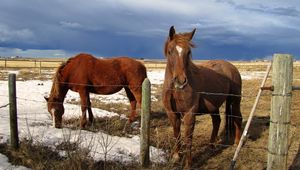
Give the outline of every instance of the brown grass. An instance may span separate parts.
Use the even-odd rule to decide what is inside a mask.
[[[60,157],[58,153],[48,148],[23,141],[21,144],[21,150],[15,153],[5,146],[0,146],[0,151],[8,155],[11,161],[17,164],[25,165],[34,169],[51,169],[50,165],[59,169],[82,169],[83,166],[89,169],[103,169],[104,165],[106,169],[135,169],[139,166],[137,162],[126,166],[111,162],[107,163],[101,162],[95,162],[86,155],[87,151],[83,151],[71,144],[71,149],[75,154],[71,154],[66,158]],[[267,164],[269,120],[271,95],[270,91],[263,92],[252,123],[248,132],[248,138],[238,157],[235,169],[265,169]],[[209,140],[212,127],[211,119],[209,115],[197,116],[193,140],[193,169],[228,169],[236,148],[236,146],[219,144],[214,148],[210,148]],[[152,102],[151,127],[151,145],[170,151],[174,145],[173,132],[165,113],[161,101],[161,86],[157,86],[155,97],[159,100],[156,102]],[[290,131],[288,159],[288,165],[292,166],[298,151],[300,136],[299,132],[300,118],[299,112],[300,108],[300,91],[294,91],[293,95]],[[118,116],[110,119],[103,118],[95,120],[94,125],[88,130],[95,131],[103,130],[110,134],[115,135],[122,136],[129,134],[139,134],[138,129],[131,129],[128,127],[125,135],[122,131],[125,125],[126,120],[122,120]],[[243,80],[243,93],[241,109],[243,116],[243,128],[247,120],[261,83],[261,79]],[[129,103],[117,104],[106,104],[99,101],[92,101],[93,107],[128,115],[130,110]],[[265,71],[266,65],[261,66],[245,65],[238,65],[239,71]],[[300,86],[300,66],[294,67],[294,81],[293,85]],[[170,169],[175,167],[170,163],[156,165],[154,163],[150,169]],[[73,119],[63,123],[70,128],[78,128],[78,119]],[[220,140],[223,136],[224,126],[224,108],[221,109],[222,123],[219,134]],[[31,77],[39,77],[34,73],[23,73],[18,75],[24,79],[31,79]],[[271,85],[271,79],[268,79],[266,86]],[[1,73],[0,79],[6,76]],[[175,168],[181,167],[178,163]]]

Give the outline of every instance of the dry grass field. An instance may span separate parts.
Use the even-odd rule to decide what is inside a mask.
[[[263,91],[262,95],[249,130],[247,140],[239,154],[235,169],[266,169],[267,163],[269,125],[271,98],[272,92],[268,91]],[[209,140],[212,127],[211,119],[209,115],[197,116],[196,125],[194,132],[192,153],[193,155],[193,169],[228,169],[235,151],[236,145],[224,145],[221,141],[223,135],[225,118],[224,115],[224,108],[221,108],[221,116],[222,122],[219,133],[219,143],[212,149]],[[0,152],[8,155],[13,162],[29,166],[33,169],[54,169],[42,163],[52,161],[57,163],[56,168],[72,169],[75,166],[68,166],[77,160],[76,169],[135,169],[139,166],[138,164],[126,165],[121,165],[112,162],[104,166],[102,162],[94,162],[88,158],[71,155],[73,159],[67,160],[61,160],[57,153],[53,153],[49,149],[39,146],[33,146],[27,141],[23,141],[21,145],[21,149],[17,154],[4,145],[0,145]],[[152,102],[151,127],[151,145],[170,151],[174,143],[172,129],[165,114],[161,99],[162,84],[151,88],[157,88],[155,95],[158,100],[157,102]],[[289,135],[289,140],[288,163],[290,169],[295,169],[296,157],[300,153],[299,149],[300,133],[299,134],[300,126],[300,91],[293,91],[292,98],[292,104],[291,121]],[[24,62],[23,67],[17,68],[4,68],[2,61],[0,61],[0,79],[4,80],[8,77],[4,70],[11,70],[16,69],[21,70],[18,76],[19,79],[27,80],[32,79],[49,79],[54,71],[51,67],[58,65],[60,62],[52,62],[46,66],[47,62],[43,62],[42,65],[49,68],[40,70],[39,67],[34,65],[35,68],[24,68],[31,67],[32,63]],[[242,100],[241,107],[243,118],[243,128],[245,125],[259,89],[262,79],[243,80]],[[97,119],[93,127],[91,127],[90,131],[104,130],[108,133],[120,136],[124,135],[122,132],[125,122],[120,122],[120,119],[103,120]],[[253,63],[247,62],[233,62],[241,72],[253,72],[266,70],[267,62],[257,62]],[[300,65],[297,61],[294,65],[294,77],[293,86],[300,86]],[[151,169],[180,169],[180,164],[174,166],[170,163],[152,165]],[[99,101],[92,101],[94,107],[110,110],[111,106]],[[151,63],[145,62],[147,67],[153,69],[153,67],[163,68],[163,63]],[[114,112],[124,113],[124,107],[130,108],[127,104],[120,104]],[[69,124],[71,128],[77,126],[77,120],[63,123]],[[138,134],[138,130],[129,130],[126,134]],[[271,76],[269,75],[266,86],[271,86]],[[17,67],[12,63],[6,67]],[[46,160],[42,160],[44,156]]]

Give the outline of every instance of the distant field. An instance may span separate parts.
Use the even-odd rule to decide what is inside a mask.
[[[57,59],[43,58],[39,58],[37,59],[0,59],[0,68],[54,68],[58,67],[61,63],[67,60],[66,58],[60,58],[62,59],[56,58]],[[232,63],[238,67],[253,66],[261,66],[264,68],[270,62],[265,62],[261,61],[257,62],[247,61],[232,61]],[[163,60],[139,60],[144,63],[147,68],[165,68],[165,61]],[[294,65],[300,66],[300,61],[296,61],[298,62],[294,62]],[[195,60],[194,63],[199,63],[203,62],[203,60]]]

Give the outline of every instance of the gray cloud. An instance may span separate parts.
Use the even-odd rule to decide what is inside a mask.
[[[22,41],[26,41],[32,39],[34,36],[33,32],[30,30],[26,28],[20,29],[13,29],[7,26],[0,23],[0,42],[11,42]]]
[[[267,14],[272,14],[286,16],[290,16],[295,17],[299,16],[300,12],[299,9],[296,8],[296,6],[293,6],[294,4],[299,5],[297,1],[294,1],[294,3],[289,3],[292,1],[279,2],[274,1],[273,3],[264,3],[261,1],[255,1],[257,0],[252,1],[248,1],[248,3],[244,4],[246,3],[242,1],[226,0],[214,0],[216,1],[214,2],[227,4],[238,10],[244,10],[252,12],[257,12]]]
[[[248,7],[243,5],[239,5],[235,7],[241,10],[245,10],[255,12],[259,12],[269,14],[273,14],[281,16],[290,16],[295,17],[299,16],[300,11],[296,9],[297,8],[291,6],[285,7],[279,7],[271,8],[267,6],[263,5],[261,5],[257,7]]]
[[[29,0],[25,1],[11,0],[2,0],[0,8],[0,48],[0,54],[6,48],[17,49],[29,53],[35,50],[45,51],[48,56],[53,49],[53,55],[56,50],[63,51],[67,54],[74,54],[81,51],[88,52],[98,55],[127,55],[158,58],[162,56],[162,47],[170,26],[174,24],[178,31],[190,31],[193,27],[198,29],[194,40],[199,47],[195,50],[194,56],[206,57],[215,56],[222,58],[230,57],[233,53],[242,58],[246,56],[263,57],[271,54],[276,51],[291,51],[296,55],[300,55],[298,48],[300,31],[300,24],[299,13],[300,3],[295,0],[288,0],[283,2],[275,1],[264,2],[257,0],[250,1],[238,0],[220,0],[212,1],[206,0],[202,1],[192,0],[183,1],[177,0],[146,0],[142,1],[136,0],[90,0],[86,1],[72,0],[62,0],[43,1]]]

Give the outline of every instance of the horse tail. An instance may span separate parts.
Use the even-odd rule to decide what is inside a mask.
[[[241,99],[240,92],[235,92],[237,93],[230,93],[234,95],[235,96],[228,96],[226,100],[226,108],[225,106],[226,118],[225,130],[226,134],[226,142],[228,142],[231,144],[238,142],[239,142],[241,136],[242,118],[241,112],[240,109],[240,105]]]
[[[234,125],[234,123],[233,116],[234,118],[233,111],[233,107],[232,109],[233,105],[232,106],[233,102],[233,97],[229,96],[228,96],[226,100],[226,104],[225,111],[226,115],[225,132],[225,142],[228,143],[232,143],[234,138],[233,139],[235,131]]]

